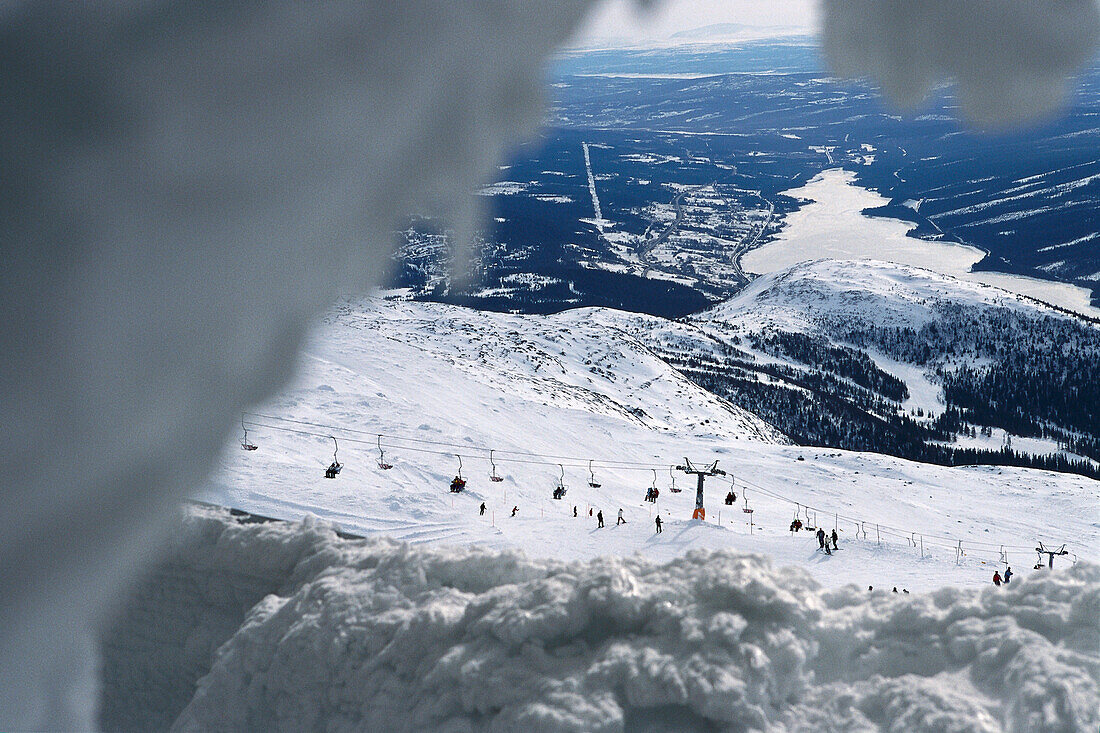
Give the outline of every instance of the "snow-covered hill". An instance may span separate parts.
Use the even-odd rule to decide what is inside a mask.
[[[641,552],[654,559],[671,559],[692,548],[728,548],[771,555],[781,564],[802,564],[823,583],[920,587],[987,583],[1004,550],[1017,573],[1026,574],[1035,560],[1035,543],[1068,544],[1075,557],[1098,557],[1100,527],[1095,514],[1098,483],[1082,477],[1016,468],[932,466],[877,454],[795,447],[765,422],[686,380],[666,351],[674,341],[697,353],[709,343],[719,354],[721,337],[737,319],[806,324],[813,307],[794,308],[810,280],[775,275],[755,285],[742,299],[685,323],[594,308],[541,317],[481,313],[449,306],[374,299],[342,306],[319,326],[304,357],[298,381],[281,398],[246,418],[258,451],[229,446],[220,472],[200,497],[275,517],[297,518],[308,512],[337,522],[347,531],[421,543],[475,543],[498,548],[518,547],[533,556],[582,559]],[[940,285],[903,276],[895,269],[889,278],[872,272],[851,288],[869,287],[862,311],[870,317],[890,304],[903,317],[915,320]],[[715,460],[734,478],[735,507],[721,502],[731,486],[718,477],[707,482],[707,523],[690,521],[695,496],[688,477],[672,468],[686,457],[700,464]],[[794,514],[839,533],[841,552],[830,557],[819,552],[814,538],[787,531]],[[329,434],[337,437],[343,470],[334,481],[322,477],[334,449]],[[820,280],[843,292],[843,272],[818,265]],[[1002,302],[1008,295],[973,286],[975,302]],[[448,492],[448,483],[460,467],[469,485],[460,495]],[[377,434],[393,469],[378,468]],[[562,474],[568,493],[562,502],[550,497]],[[642,500],[654,482],[662,492],[656,506]],[[589,512],[603,510],[608,527],[599,530]],[[490,449],[503,482],[490,482]],[[655,535],[653,519],[658,512],[666,522],[663,534]],[[589,460],[601,487],[589,487]],[[614,525],[620,507],[628,523]],[[767,299],[791,305],[786,312]],[[668,491],[674,478],[682,493]]]
[[[664,355],[674,355],[685,375],[773,422],[799,442],[878,451],[931,462],[1004,462],[1097,474],[1100,444],[1095,416],[1100,409],[1100,330],[1096,323],[1006,291],[917,268],[884,262],[819,260],[759,278],[734,299],[659,332],[648,331],[647,342]],[[992,455],[1009,447],[1013,455]]]
[[[735,325],[756,329],[768,326],[793,330],[803,330],[826,323],[848,321],[858,324],[919,328],[933,318],[933,308],[945,303],[977,307],[1007,308],[1031,314],[1056,314],[1054,310],[1037,302],[995,287],[960,279],[915,267],[891,262],[821,259],[802,263],[757,279],[736,296],[693,319],[698,323]]]

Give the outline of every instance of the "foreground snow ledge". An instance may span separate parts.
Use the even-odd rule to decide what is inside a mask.
[[[242,525],[219,509],[192,508],[184,516],[184,543],[132,596],[104,640],[103,728],[174,728],[178,730],[567,730],[571,731],[759,729],[980,730],[1076,731],[1096,728],[1100,661],[1100,567],[1085,563],[1005,587],[907,596],[852,587],[823,591],[801,569],[773,568],[766,558],[722,552],[695,552],[663,565],[637,557],[569,563],[527,559],[520,553],[461,548],[420,549],[383,540],[345,540],[321,523]]]

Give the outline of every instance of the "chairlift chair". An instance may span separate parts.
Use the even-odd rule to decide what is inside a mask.
[[[593,467],[593,462],[591,459],[589,462],[589,477],[588,484],[590,488],[601,488],[602,484],[596,481],[594,474]]]
[[[749,505],[747,496],[747,492],[743,490],[742,492],[743,498],[744,503],[742,509],[743,512],[749,514],[753,513],[755,511]]]
[[[490,477],[489,477],[492,482],[501,482],[505,479],[498,475],[497,472],[495,462],[493,456],[494,451],[490,449],[490,461],[492,467]]]
[[[342,465],[338,460],[338,442],[334,436],[330,436],[334,442],[334,447],[333,462],[325,469],[324,477],[328,479],[335,479],[342,469]]]
[[[242,414],[241,425],[242,423],[243,436],[240,442],[241,444],[241,448],[246,451],[254,451],[258,449],[258,446],[248,440],[248,433],[243,416]]]
[[[377,442],[379,453],[378,465],[381,470],[388,470],[393,468],[393,465],[385,461],[384,451],[381,445],[381,437],[380,433],[377,437]]]
[[[450,491],[453,493],[459,493],[465,489],[467,483],[462,474],[462,459],[461,455],[456,454],[459,464],[458,472],[450,484]]]
[[[677,487],[675,481],[674,467],[670,465],[669,469],[671,481],[669,488],[670,493],[681,493],[683,490]]]
[[[567,492],[567,489],[564,484],[564,466],[559,463],[560,475],[557,481],[557,485],[552,493],[552,497],[556,500],[561,500]]]

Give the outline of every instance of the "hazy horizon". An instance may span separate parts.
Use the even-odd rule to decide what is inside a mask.
[[[586,21],[582,30],[567,46],[572,49],[610,48],[653,45],[658,46],[681,42],[761,38],[815,32],[817,27],[817,3],[812,0],[779,0],[766,4],[745,0],[670,0],[647,10],[639,9],[636,3],[625,0],[611,0],[599,6]],[[685,37],[692,32],[710,28],[718,32],[694,39]],[[722,32],[722,25],[743,26],[742,32]]]

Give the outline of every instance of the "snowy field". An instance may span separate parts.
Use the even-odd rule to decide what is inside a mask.
[[[875,259],[920,267],[962,279],[987,284],[1094,317],[1100,317],[1100,310],[1090,305],[1091,292],[1073,285],[1002,273],[971,272],[971,267],[985,256],[978,248],[950,242],[929,241],[907,236],[913,227],[911,223],[887,217],[866,216],[861,212],[889,204],[890,200],[855,183],[855,173],[840,169],[829,169],[816,176],[802,187],[784,192],[787,196],[812,202],[786,217],[783,228],[773,241],[744,255],[740,262],[745,271],[757,274],[775,272],[804,261],[822,259]]]
[[[695,328],[645,316],[590,308],[547,317],[492,314],[435,304],[367,300],[340,307],[316,329],[291,390],[247,418],[256,452],[228,444],[217,475],[198,498],[288,520],[313,514],[354,533],[431,545],[462,545],[521,550],[534,559],[583,560],[611,556],[672,560],[693,549],[729,549],[768,555],[779,565],[798,565],[825,586],[896,586],[912,590],[987,584],[1004,553],[1019,578],[1031,574],[1036,543],[1067,544],[1073,555],[1059,559],[1060,566],[1100,557],[1097,482],[1082,477],[1011,468],[945,468],[878,455],[790,446],[769,426],[690,383],[638,341],[639,329]],[[707,481],[707,522],[693,521],[694,491],[690,477],[672,470],[685,456],[700,464],[716,460],[731,475],[738,502],[730,507],[722,501],[732,485],[718,476]],[[840,552],[825,556],[809,534],[787,531],[797,511],[804,522],[838,530]],[[322,477],[335,447],[329,435],[337,436],[343,470],[334,481]],[[452,495],[447,486],[460,467],[468,488]],[[378,433],[393,469],[378,467]],[[561,477],[569,492],[560,502],[550,496]],[[655,506],[642,499],[654,483],[662,491]],[[503,482],[490,482],[490,449]],[[607,526],[599,530],[590,512],[603,511]],[[589,487],[589,459],[600,487]],[[657,513],[665,522],[662,534],[654,533]],[[620,507],[627,523],[615,526]]]

